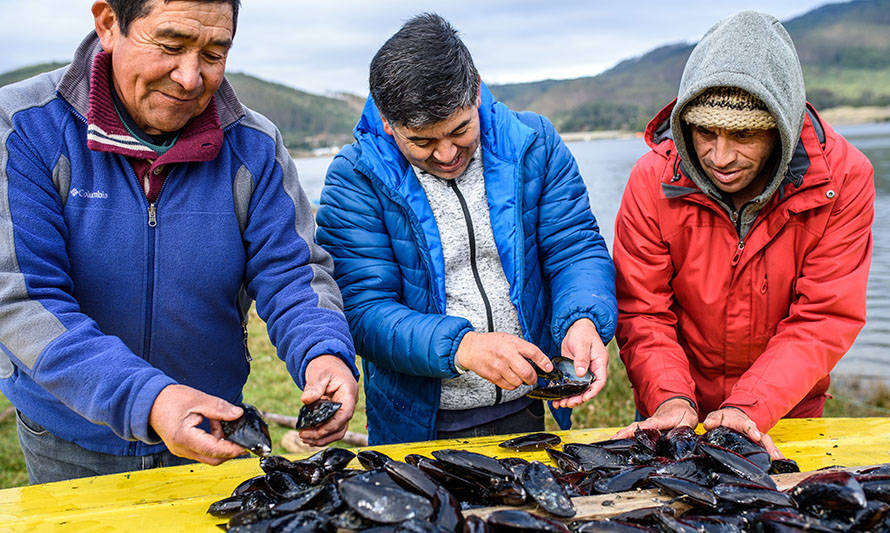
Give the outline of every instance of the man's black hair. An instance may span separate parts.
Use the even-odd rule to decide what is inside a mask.
[[[371,63],[369,81],[371,94],[379,111],[390,123],[410,127],[424,126],[447,119],[458,109],[475,104],[479,88],[479,77],[468,49],[457,35],[457,31],[443,18],[433,13],[425,13],[409,19],[399,31],[389,38],[375,55]]]
[[[149,5],[152,0],[107,0],[117,18],[119,27],[123,36],[127,36],[130,24],[135,20],[148,15],[151,9]],[[233,36],[237,25],[237,21],[240,4],[240,0],[194,0],[199,2],[218,3],[229,3],[233,10]],[[158,0],[168,4],[172,0]]]

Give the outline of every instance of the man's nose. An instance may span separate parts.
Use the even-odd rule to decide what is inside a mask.
[[[457,146],[453,143],[446,139],[443,139],[438,142],[433,155],[436,160],[440,162],[445,163],[452,161],[455,157],[457,153]]]
[[[193,93],[201,87],[203,82],[200,60],[197,54],[183,54],[179,59],[178,63],[170,75],[171,79],[181,86],[187,93]]]
[[[712,164],[719,168],[723,168],[732,164],[736,158],[736,151],[734,143],[725,135],[721,133],[715,137],[713,148],[711,155]]]

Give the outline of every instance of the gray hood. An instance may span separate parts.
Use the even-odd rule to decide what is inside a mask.
[[[719,190],[700,169],[692,147],[688,129],[680,118],[683,108],[692,100],[708,88],[722,86],[740,88],[760,98],[778,123],[782,149],[778,167],[763,193],[753,200],[753,208],[745,210],[740,226],[744,235],[759,210],[778,188],[787,169],[799,140],[804,118],[806,99],[803,75],[794,44],[784,27],[772,16],[751,11],[743,11],[716,24],[707,32],[692,52],[686,64],[680,84],[678,98],[670,118],[672,134],[681,159],[686,162],[684,172],[707,194],[723,205],[730,212],[734,211]]]

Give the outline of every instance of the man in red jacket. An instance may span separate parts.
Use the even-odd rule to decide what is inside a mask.
[[[686,65],[677,98],[650,122],[645,135],[651,149],[633,168],[616,221],[614,253],[619,314],[617,340],[634,392],[637,410],[644,419],[618,432],[620,437],[632,435],[637,427],[664,429],[703,422],[705,430],[721,425],[740,431],[764,445],[773,457],[782,457],[766,433],[782,417],[819,417],[823,411],[831,369],[849,348],[866,320],[866,286],[871,256],[874,189],[873,168],[865,157],[817,116],[807,103],[800,63],[788,33],[772,16],[744,11],[715,25],[694,49]]]

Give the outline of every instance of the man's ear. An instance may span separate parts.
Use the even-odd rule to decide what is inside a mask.
[[[97,0],[92,7],[92,13],[94,17],[95,29],[104,51],[111,53],[120,31],[116,15],[110,5],[104,0]]]
[[[384,130],[388,135],[393,136],[394,136],[394,132],[391,127],[387,120],[381,115],[381,118]]]

